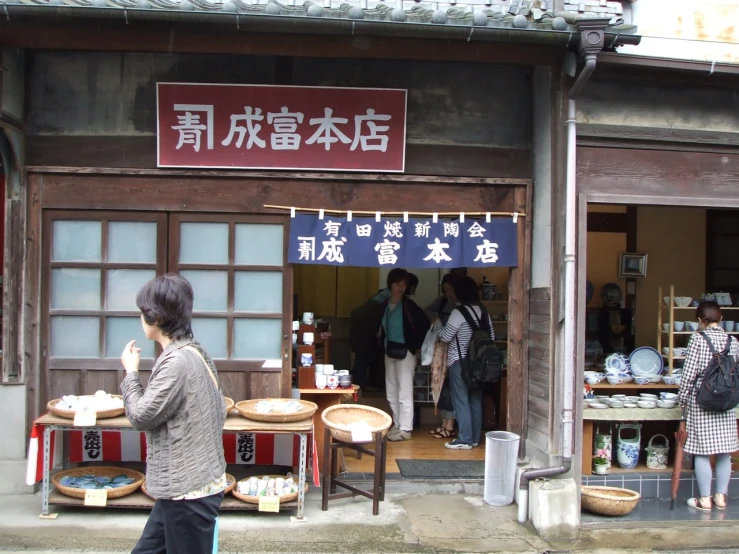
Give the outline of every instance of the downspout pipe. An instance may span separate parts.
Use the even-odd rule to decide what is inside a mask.
[[[601,50],[605,33],[604,20],[600,20],[600,29],[592,19],[581,25],[578,21],[578,27],[581,32],[580,52],[585,57],[585,64],[570,90],[568,99],[566,145],[565,234],[564,265],[564,338],[563,344],[564,360],[562,386],[563,410],[561,420],[561,449],[560,464],[552,467],[526,469],[521,474],[519,486],[518,521],[524,524],[528,519],[528,505],[529,485],[531,480],[551,477],[568,473],[572,467],[575,401],[574,392],[576,372],[575,361],[575,325],[576,303],[575,287],[576,273],[576,227],[577,223],[576,176],[576,141],[577,137],[576,116],[576,99],[582,91],[595,70],[598,52]],[[594,45],[594,33],[599,33],[600,40]]]

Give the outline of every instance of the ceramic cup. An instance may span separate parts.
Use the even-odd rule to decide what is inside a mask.
[[[317,374],[324,374],[324,364],[315,364],[316,375]]]
[[[314,340],[314,333],[310,332],[307,332],[303,333],[303,343],[307,345],[312,345]]]
[[[663,323],[662,326],[662,330],[665,332],[669,332],[669,323]]]
[[[299,331],[300,323],[299,321],[293,321],[292,324],[292,330],[295,331]]]
[[[334,366],[331,364],[326,364],[322,367],[324,367],[324,374],[329,375],[335,374],[334,373]]]
[[[304,312],[302,318],[303,324],[309,325],[313,324],[314,320],[314,314],[311,312]]]
[[[327,385],[327,376],[322,374],[316,374],[315,377],[315,383],[317,388],[320,389],[325,389]]]
[[[725,330],[728,332],[731,332],[735,330],[735,322],[733,321],[724,321],[725,326]]]
[[[698,322],[695,322],[691,321],[689,322],[685,322],[685,328],[690,331],[694,331],[693,332],[697,331],[699,326]]]
[[[350,374],[349,370],[339,370],[338,373],[339,376],[344,375],[348,375]]]
[[[684,322],[680,321],[676,321],[673,323],[674,331],[678,332],[682,332],[684,328]]]
[[[337,375],[330,375],[328,376],[327,377],[327,385],[329,389],[335,389],[337,388],[339,383],[339,379]]]

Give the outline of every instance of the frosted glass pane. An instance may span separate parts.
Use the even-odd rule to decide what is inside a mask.
[[[282,277],[282,272],[235,272],[235,289],[234,310],[250,312],[282,312],[282,298],[283,294]]]
[[[181,270],[180,275],[189,281],[193,287],[194,297],[194,311],[227,311],[228,279],[228,274],[226,271],[204,270]]]
[[[100,221],[76,221],[54,220],[52,230],[52,261],[70,261],[97,262],[101,261],[101,239],[102,225]]]
[[[283,226],[272,224],[237,224],[235,230],[235,264],[240,265],[283,265]]]
[[[234,358],[254,360],[281,359],[282,332],[282,322],[278,319],[235,319],[234,324]]]
[[[120,357],[126,344],[132,340],[136,340],[136,347],[141,348],[141,358],[155,358],[155,343],[147,339],[142,328],[140,315],[139,317],[110,317],[106,318],[106,348],[105,357],[111,358]]]
[[[194,338],[203,345],[211,358],[215,358],[224,359],[228,358],[227,347],[227,321],[223,319],[199,318],[193,318],[192,323]]]
[[[99,317],[51,316],[51,347],[50,352],[52,357],[75,357],[96,358],[100,357],[99,348]]]
[[[180,229],[180,263],[217,264],[228,264],[228,223],[197,223],[182,223]]]
[[[138,270],[118,269],[118,270],[107,270],[106,310],[131,311],[138,311],[135,300],[139,290],[149,281],[156,276],[155,270]]]
[[[157,227],[156,222],[109,222],[108,229],[108,261],[115,262],[144,263],[156,263]]]
[[[99,310],[101,293],[100,284],[101,278],[99,269],[60,268],[52,270],[51,302],[51,309],[82,310]]]

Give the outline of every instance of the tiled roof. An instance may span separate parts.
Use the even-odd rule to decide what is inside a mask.
[[[453,0],[439,1],[391,0],[387,2],[380,0],[308,0],[298,5],[295,0],[285,0],[281,2],[274,0],[5,0],[3,4],[12,15],[13,7],[44,16],[45,7],[53,9],[55,15],[74,15],[75,9],[93,10],[97,12],[127,12],[160,12],[214,14],[254,16],[280,16],[292,18],[363,20],[402,24],[408,23],[536,30],[575,31],[574,18],[581,17],[611,18],[609,31],[625,35],[635,34],[637,28],[624,24],[622,3],[603,0],[586,0],[582,2],[565,4],[568,11],[555,14],[548,0]]]

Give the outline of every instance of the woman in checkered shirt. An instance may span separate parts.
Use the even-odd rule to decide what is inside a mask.
[[[694,333],[688,343],[686,360],[682,376],[678,401],[683,411],[683,416],[680,426],[680,432],[687,432],[687,439],[684,450],[694,455],[694,462],[700,497],[688,499],[688,505],[701,511],[710,511],[713,505],[720,510],[725,508],[729,482],[731,475],[731,453],[739,449],[736,418],[734,409],[724,412],[711,412],[701,409],[696,403],[696,392],[700,387],[705,370],[712,356],[711,350],[702,333]],[[706,336],[718,353],[726,349],[727,341],[731,340],[730,353],[735,359],[739,359],[739,342],[726,333],[720,325],[722,318],[722,311],[716,302],[702,302],[696,312],[698,321]],[[716,493],[711,497],[712,470],[709,456],[716,456]]]

